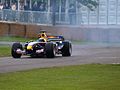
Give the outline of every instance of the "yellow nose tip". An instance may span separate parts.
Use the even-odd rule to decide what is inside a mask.
[[[27,50],[32,50],[32,46],[27,46]]]

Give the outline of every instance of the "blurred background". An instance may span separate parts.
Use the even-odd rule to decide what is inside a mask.
[[[71,25],[92,24],[120,24],[120,0],[0,0],[0,21],[6,21],[28,23],[48,24],[68,25],[71,24]]]

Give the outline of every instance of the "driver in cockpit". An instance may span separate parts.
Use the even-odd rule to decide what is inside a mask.
[[[47,38],[48,40],[46,33],[44,32],[42,32],[38,34],[38,39],[39,37],[38,41],[47,42]]]

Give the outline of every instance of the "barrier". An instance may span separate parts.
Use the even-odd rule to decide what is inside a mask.
[[[50,33],[54,34],[63,35],[66,39],[73,40],[87,41],[102,42],[108,42],[106,43],[113,42],[120,42],[120,26],[118,25],[103,25],[99,26],[95,25],[86,25],[77,27],[67,26],[56,26],[40,25],[31,25],[16,23],[0,23],[0,36],[13,36],[30,37],[37,37],[37,35],[40,31],[41,30],[45,30]]]

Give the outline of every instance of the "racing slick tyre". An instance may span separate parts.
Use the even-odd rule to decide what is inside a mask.
[[[62,56],[71,56],[72,50],[72,46],[70,42],[64,42],[64,45],[62,49]]]
[[[46,43],[45,48],[46,57],[49,58],[54,58],[56,54],[55,45],[52,43]]]
[[[11,54],[13,58],[20,58],[22,54],[19,54],[15,51],[18,49],[23,50],[23,48],[21,44],[19,43],[15,43],[12,45]]]

